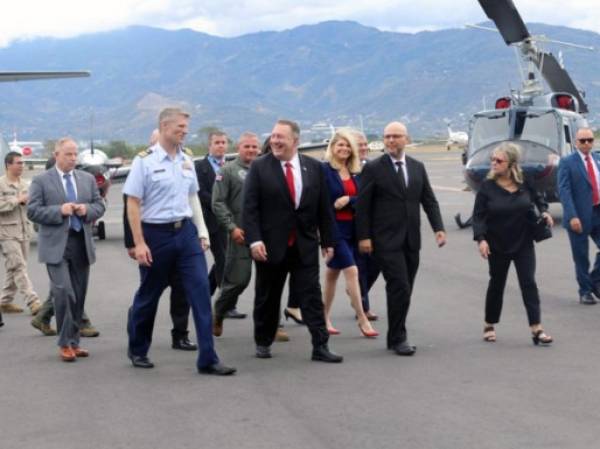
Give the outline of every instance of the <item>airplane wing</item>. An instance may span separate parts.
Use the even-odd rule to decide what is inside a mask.
[[[0,72],[0,82],[10,82],[28,80],[53,79],[60,78],[71,78],[88,77],[92,74],[87,71],[70,71],[60,72],[56,71],[44,72],[38,71],[36,72]]]

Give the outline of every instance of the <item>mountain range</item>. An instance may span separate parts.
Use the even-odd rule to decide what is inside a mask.
[[[167,105],[181,105],[192,113],[191,131],[210,126],[222,128],[234,136],[245,130],[267,133],[277,117],[295,118],[305,128],[316,122],[358,126],[361,119],[367,132],[379,133],[386,122],[395,119],[406,121],[413,136],[422,137],[445,133],[445,120],[451,120],[454,128],[466,129],[470,116],[520,84],[515,56],[498,34],[475,29],[455,29],[409,34],[383,31],[354,22],[330,21],[279,32],[260,32],[232,38],[222,38],[186,29],[174,31],[139,26],[67,39],[42,38],[16,42],[0,50],[0,70],[90,70],[93,77],[84,79],[7,83],[0,83],[0,130],[6,135],[17,129],[20,139],[49,139],[68,134],[83,138],[92,135],[98,139],[144,142],[155,124],[158,111]],[[597,54],[566,47],[561,49],[550,45],[547,49],[556,54],[561,50],[565,65],[579,88],[586,91],[592,122],[600,116],[600,59]],[[592,32],[541,24],[528,24],[530,31],[558,40],[600,47],[600,35]]]

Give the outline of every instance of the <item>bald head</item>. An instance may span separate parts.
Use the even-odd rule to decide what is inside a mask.
[[[594,132],[589,128],[585,127],[583,128],[579,128],[576,134],[576,145],[579,150],[584,154],[588,155],[593,146],[594,136]]]
[[[397,158],[401,157],[405,146],[408,142],[408,134],[406,126],[403,123],[395,121],[388,124],[384,129],[384,144],[387,150],[393,157]]]

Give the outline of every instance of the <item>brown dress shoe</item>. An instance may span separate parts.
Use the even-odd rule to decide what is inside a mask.
[[[31,324],[32,326],[37,329],[41,332],[46,336],[53,336],[57,335],[57,334],[56,330],[52,328],[49,324],[45,323],[40,320],[36,319],[32,319]]]
[[[223,331],[223,319],[219,319],[215,317],[213,320],[212,332],[214,337],[219,337],[222,335]]]
[[[3,304],[0,306],[0,310],[4,313],[21,313],[25,310],[17,306],[12,303],[5,303],[7,304]]]
[[[75,355],[75,356],[79,358],[84,357],[88,357],[89,355],[89,351],[78,346],[74,346],[71,348]]]
[[[282,328],[278,328],[275,337],[275,341],[280,342],[286,342],[290,341],[290,338],[287,332]]]
[[[76,360],[76,355],[72,348],[67,346],[68,347],[61,347],[59,351],[60,358],[65,362],[72,362]]]

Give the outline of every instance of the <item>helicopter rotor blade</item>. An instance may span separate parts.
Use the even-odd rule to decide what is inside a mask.
[[[493,21],[501,34],[507,45],[521,42],[531,37],[527,28],[515,6],[512,0],[478,0],[487,17]]]
[[[534,61],[550,88],[554,92],[565,92],[570,94],[577,98],[579,105],[580,112],[585,113],[589,111],[586,103],[567,71],[562,67],[557,59],[550,53],[540,52]]]

